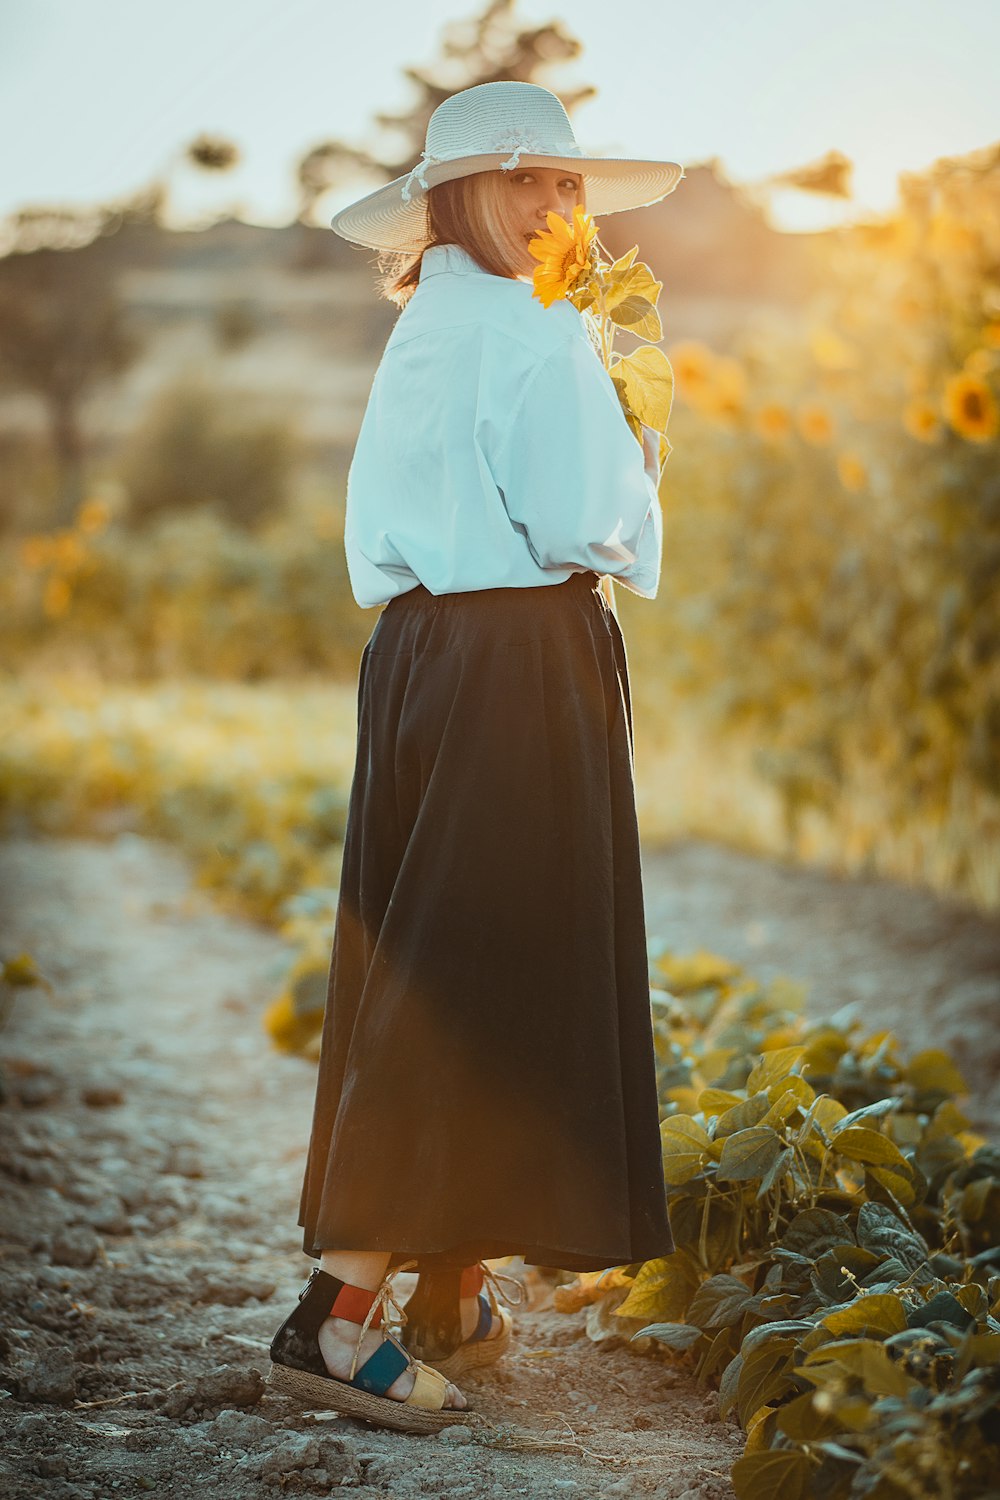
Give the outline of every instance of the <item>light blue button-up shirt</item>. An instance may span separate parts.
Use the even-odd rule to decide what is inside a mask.
[[[451,244],[425,250],[418,285],[393,327],[372,384],[348,477],[344,546],[352,591],[361,608],[377,606],[421,583],[434,595],[499,587],[558,585],[582,569],[612,575],[643,598],[656,598],[661,570],[662,513],[655,483],[579,311],[564,299],[546,308],[533,296],[532,283],[488,274],[463,247]]]

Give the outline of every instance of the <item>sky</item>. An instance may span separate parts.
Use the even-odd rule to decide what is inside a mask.
[[[293,165],[309,147],[333,137],[367,148],[377,142],[374,113],[403,111],[417,99],[404,67],[432,68],[439,59],[443,29],[486,8],[472,0],[0,0],[0,218],[24,206],[85,205],[121,197],[166,174],[175,223],[226,210],[258,223],[284,223],[294,214]],[[623,7],[600,0],[517,0],[514,13],[524,25],[560,20],[584,45],[580,57],[536,78],[557,92],[592,84],[599,93],[573,113],[574,132],[585,152],[674,160],[687,168],[714,158],[730,181],[751,184],[837,149],[855,161],[853,200],[847,205],[797,192],[770,192],[768,213],[779,229],[807,230],[890,210],[896,198],[897,174],[1000,140],[1000,4],[995,0],[835,0],[716,0],[710,7],[674,0],[635,0]],[[200,175],[183,164],[183,147],[203,130],[230,137],[243,153],[239,170],[224,177]],[[324,199],[325,216],[379,184],[358,178]]]

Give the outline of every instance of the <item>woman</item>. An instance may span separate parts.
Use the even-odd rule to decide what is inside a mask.
[[[382,289],[403,307],[374,379],[349,476],[344,540],[352,590],[360,607],[384,606],[360,660],[357,742],[312,1129],[300,1207],[304,1252],[321,1261],[272,1343],[272,1384],[346,1413],[416,1432],[466,1420],[467,1398],[447,1377],[493,1361],[509,1344],[511,1320],[486,1260],[519,1253],[531,1264],[586,1270],[656,1258],[673,1250],[662,1176],[632,761],[632,719],[624,641],[599,582],[608,573],[648,599],[657,595],[662,541],[657,435],[637,445],[579,312],[566,300],[546,308],[533,296],[531,240],[553,210],[569,221],[578,202],[597,216],[661,199],[684,175],[676,163],[584,157],[557,96],[529,83],[496,82],[458,92],[434,110],[422,159],[410,173],[338,213],[332,226],[348,240],[404,257]],[[405,1314],[392,1297],[392,1276],[411,1264],[421,1273]],[[390,1308],[405,1325],[402,1341],[384,1331]]]

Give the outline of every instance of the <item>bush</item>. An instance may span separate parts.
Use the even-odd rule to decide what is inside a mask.
[[[967,1088],[951,1058],[933,1048],[904,1061],[890,1032],[856,1037],[855,1026],[802,1018],[801,995],[778,983],[765,990],[723,960],[665,954],[656,963],[671,990],[652,990],[664,1172],[676,1250],[662,1259],[582,1277],[556,1297],[556,1308],[569,1312],[589,1302],[588,1332],[602,1338],[614,1322],[646,1352],[666,1351],[701,1383],[718,1382],[720,1417],[734,1414],[747,1435],[746,1450],[731,1473],[738,1500],[768,1500],[776,1491],[796,1497],[975,1500],[994,1491],[1000,1443],[1000,1151],[974,1134],[955,1101]]]
[[[246,397],[232,391],[221,392],[201,381],[186,380],[163,389],[129,444],[119,468],[130,495],[129,519],[141,527],[156,516],[210,506],[232,523],[249,528],[285,506],[300,457],[299,441],[286,419],[257,415]]]

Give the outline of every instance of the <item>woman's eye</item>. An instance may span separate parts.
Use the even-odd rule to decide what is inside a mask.
[[[533,180],[533,174],[526,172],[521,172],[516,175],[515,180],[523,182],[528,182]],[[575,191],[578,185],[575,179],[568,178],[563,180],[563,185],[569,187]]]

